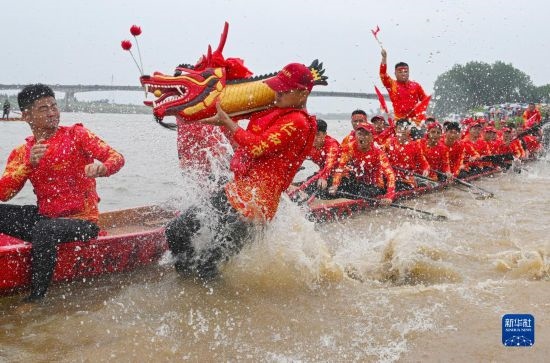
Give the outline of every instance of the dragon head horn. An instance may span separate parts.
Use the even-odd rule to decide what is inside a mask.
[[[212,63],[212,49],[210,45],[209,44],[206,58],[206,63],[209,67]]]
[[[308,68],[309,68],[313,77],[314,81],[314,85],[328,85],[327,78],[329,77],[324,75],[325,71],[323,67],[323,63],[321,61],[320,63],[318,59],[315,59]]]
[[[224,27],[223,31],[221,35],[219,44],[216,50],[215,49],[215,53],[220,54],[223,52],[223,49],[225,45],[227,38],[229,25],[227,21],[226,21],[224,25]]]

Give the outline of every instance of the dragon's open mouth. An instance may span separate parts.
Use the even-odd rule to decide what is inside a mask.
[[[157,99],[153,101],[144,101],[144,104],[154,108],[163,105],[167,106],[169,109],[171,101],[172,102],[177,104],[181,104],[186,98],[189,92],[188,92],[186,87],[182,86],[159,85],[145,84],[146,93],[150,92],[154,94]]]

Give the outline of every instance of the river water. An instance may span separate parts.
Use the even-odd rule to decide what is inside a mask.
[[[426,221],[397,209],[382,209],[324,225],[316,225],[304,219],[304,211],[283,199],[278,215],[262,236],[224,267],[222,278],[206,286],[191,279],[183,280],[173,271],[167,255],[157,264],[136,271],[52,286],[46,301],[28,314],[16,314],[13,308],[24,295],[0,297],[0,361],[59,361],[63,362],[154,361],[346,362],[350,361],[413,362],[516,361],[545,362],[550,354],[550,190],[550,164],[545,160],[527,165],[522,174],[504,174],[474,183],[493,191],[497,197],[479,201],[471,194],[455,189],[422,197],[405,204],[449,216],[449,221]],[[188,205],[193,198],[178,169],[174,133],[156,126],[149,115],[62,114],[63,125],[81,122],[126,156],[126,165],[118,174],[98,181],[102,211],[152,204]],[[502,316],[517,313],[532,314],[535,319],[535,344],[531,347],[505,347],[502,343]],[[9,151],[30,134],[27,124],[19,122],[0,122],[0,166],[3,170]],[[329,121],[329,133],[340,139],[349,131],[348,121]],[[12,203],[33,203],[35,198],[27,186]]]

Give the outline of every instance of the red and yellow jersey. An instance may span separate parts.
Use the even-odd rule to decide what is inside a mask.
[[[351,143],[355,141],[355,130],[353,130],[345,137],[344,138],[341,143],[341,149],[343,150],[349,148]]]
[[[430,147],[427,142],[428,141],[424,138],[418,141],[423,154],[427,161],[431,169],[429,176],[431,179],[436,180],[438,179],[438,174],[431,170],[434,170],[444,173],[450,173],[449,152],[447,148],[444,143],[440,142],[434,146]]]
[[[391,101],[393,105],[395,117],[396,119],[421,116],[411,114],[415,106],[421,101],[428,97],[422,88],[418,83],[413,81],[399,82],[391,78],[387,73],[387,64],[380,64],[380,79],[387,90]]]
[[[315,117],[309,116],[305,111],[291,108],[275,108],[254,115],[250,120],[246,130],[239,128],[232,137],[238,146],[231,162],[231,169],[234,173],[234,180],[226,185],[226,194],[231,205],[248,219],[264,221],[272,219],[276,213],[281,195],[289,186],[312,146],[317,129]]]
[[[85,166],[92,163],[97,159],[103,163],[107,169],[107,176],[116,173],[124,164],[124,157],[79,123],[69,127],[60,126],[52,137],[44,141],[48,148],[36,167],[31,166],[30,160],[30,151],[36,141],[34,137],[27,138],[26,143],[13,150],[8,159],[5,171],[0,181],[0,200],[7,201],[17,194],[22,188],[28,179],[31,183],[37,198],[39,213],[47,217],[56,218],[60,217],[81,219],[98,222],[98,206],[99,198],[96,191],[96,182],[94,178],[90,178],[85,175]]]
[[[499,155],[504,154],[513,154],[514,158],[522,159],[526,157],[525,151],[523,148],[519,139],[515,139],[508,144],[507,144],[502,141],[496,145],[495,154]]]
[[[391,126],[378,133],[373,134],[374,140],[377,146],[381,147],[383,148],[386,143],[387,143],[388,139],[394,135],[395,131],[394,127]]]
[[[460,171],[463,167],[463,165],[465,154],[465,149],[464,145],[461,141],[457,141],[452,145],[448,145],[441,141],[447,148],[449,153],[449,162],[450,170],[453,176],[457,177]]]
[[[395,198],[395,175],[386,155],[380,148],[372,144],[370,150],[365,152],[358,149],[356,140],[351,143],[347,149],[343,149],[338,166],[333,178],[332,185],[337,187],[341,184],[341,179],[345,176],[353,177],[367,184],[373,185],[386,189],[385,197],[391,199]]]
[[[537,109],[531,111],[527,109],[528,110],[525,110],[522,116],[522,117],[524,121],[524,128],[528,128],[532,127],[541,122],[542,118],[539,110]]]
[[[417,173],[422,173],[430,169],[430,165],[424,156],[420,147],[419,143],[411,140],[405,144],[401,144],[396,137],[390,137],[384,147],[384,150],[388,157],[391,166],[396,167],[394,170],[397,178],[409,184],[415,188],[417,184],[413,174],[408,174],[398,169],[405,169]]]
[[[323,147],[319,149],[312,147],[311,148],[307,158],[311,160],[320,167],[319,171],[315,177],[315,179],[327,179],[338,164],[338,161],[341,154],[341,150],[340,145],[337,140],[327,135],[326,134]]]
[[[497,150],[502,142],[502,140],[498,138],[492,141],[487,141],[486,140],[489,152],[488,156],[489,155],[495,155],[497,154]]]
[[[489,144],[484,139],[480,137],[476,141],[472,141],[468,136],[465,140],[472,144],[473,147],[477,153],[481,156],[483,156],[490,155],[490,151]]]
[[[471,167],[480,167],[482,166],[479,162],[480,155],[476,149],[474,144],[469,139],[465,139],[460,141],[464,144],[464,151],[463,170],[469,171]]]
[[[536,136],[532,135],[526,135],[522,137],[522,139],[525,143],[526,148],[529,153],[532,153],[540,151],[542,149],[542,145],[538,138]]]

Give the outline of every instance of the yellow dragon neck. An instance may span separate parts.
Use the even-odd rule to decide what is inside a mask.
[[[261,80],[254,81],[231,84],[226,84],[220,95],[222,109],[231,116],[243,115],[269,108],[273,103],[275,99],[275,92],[271,89]]]

